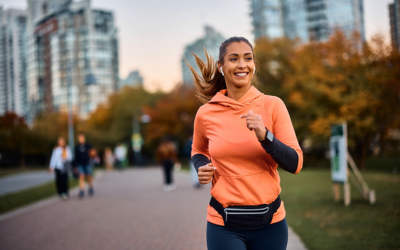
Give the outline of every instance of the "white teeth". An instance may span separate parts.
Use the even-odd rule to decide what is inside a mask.
[[[235,75],[240,76],[244,76],[248,74],[246,73],[238,73]]]

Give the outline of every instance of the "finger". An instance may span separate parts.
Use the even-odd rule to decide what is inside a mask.
[[[209,179],[211,180],[199,180],[199,183],[203,184],[207,184],[211,182],[213,180]]]
[[[210,172],[215,170],[218,168],[211,166],[206,166],[208,165],[201,167],[200,166],[199,171],[206,172]]]
[[[240,118],[247,118],[248,114],[244,114],[246,115],[241,115]]]
[[[251,130],[255,129],[254,130],[259,128],[259,126],[255,124],[250,124],[249,123],[248,128]]]
[[[252,110],[249,110],[248,114],[250,115],[254,115],[253,114]]]
[[[212,179],[210,178],[200,178],[197,180],[202,181],[209,181]]]
[[[213,172],[201,172],[203,173],[198,173],[198,177],[208,177],[213,176]]]
[[[212,179],[213,178],[207,177],[199,177],[198,180],[201,181],[208,181]]]

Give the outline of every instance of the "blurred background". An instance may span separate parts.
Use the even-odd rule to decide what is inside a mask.
[[[253,43],[261,92],[280,97],[288,108],[299,141],[304,153],[304,170],[298,177],[282,173],[283,199],[289,203],[309,198],[309,203],[287,208],[289,223],[310,249],[400,249],[400,179],[398,174],[400,167],[400,0],[267,0],[171,1],[149,0],[144,1],[102,0],[0,0],[0,176],[48,168],[51,153],[59,136],[65,137],[72,148],[77,144],[76,135],[81,130],[99,154],[100,169],[104,166],[103,157],[106,148],[114,149],[121,142],[127,149],[126,168],[143,168],[156,165],[156,148],[165,136],[169,136],[177,147],[183,170],[188,168],[185,153],[185,143],[193,132],[193,122],[200,103],[195,96],[194,84],[184,59],[195,66],[193,52],[205,60],[204,46],[216,60],[221,42],[232,36],[244,36]],[[376,190],[377,204],[370,205],[354,190],[352,208],[344,208],[342,203],[334,202],[331,192],[329,145],[332,124],[347,122],[348,149],[369,186]],[[0,196],[3,213],[12,209],[16,205],[5,205],[6,199]]]

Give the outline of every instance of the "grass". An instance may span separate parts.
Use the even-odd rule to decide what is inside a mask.
[[[0,214],[2,214],[20,207],[25,206],[46,198],[56,195],[56,189],[54,181],[52,181],[45,184],[32,188],[18,192],[4,195],[5,196],[0,196]],[[69,184],[70,189],[78,185],[78,181],[70,179]]]
[[[0,168],[0,177],[5,177],[11,175],[17,174],[19,173],[35,171],[46,170],[48,169],[48,167],[42,166],[37,166],[33,167],[14,167],[4,168]]]
[[[343,206],[343,201],[335,202],[333,198],[331,177],[329,169],[303,169],[297,176],[280,170],[282,191],[281,197],[285,204],[288,223],[301,238],[309,250],[348,249],[361,249],[365,250],[376,249],[400,249],[400,175],[387,172],[366,171],[362,173],[367,183],[371,189],[375,189],[377,201],[373,206],[363,200],[353,185],[351,188],[352,199],[349,207]]]

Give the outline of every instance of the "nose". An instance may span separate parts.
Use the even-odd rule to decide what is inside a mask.
[[[245,69],[246,68],[246,64],[244,60],[239,60],[239,64],[238,67],[242,69]]]

